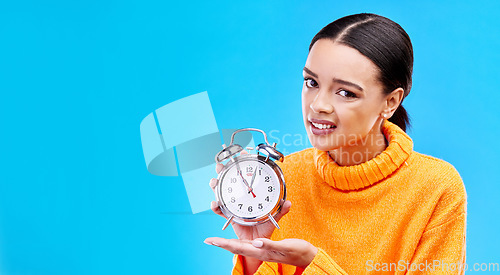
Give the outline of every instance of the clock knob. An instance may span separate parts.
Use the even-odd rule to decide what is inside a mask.
[[[241,146],[237,144],[235,144],[225,147],[225,145],[223,145],[224,149],[222,150],[216,155],[215,159],[217,163],[220,163],[234,156],[243,150],[242,146]]]
[[[282,162],[284,158],[284,155],[280,152],[273,147],[275,146],[266,145],[268,144],[260,143],[256,148],[256,150],[267,155],[267,156],[279,161]],[[275,145],[276,143],[272,144]]]

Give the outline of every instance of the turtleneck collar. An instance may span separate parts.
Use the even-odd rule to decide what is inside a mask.
[[[391,175],[395,171],[405,162],[413,150],[413,141],[403,130],[393,123],[385,119],[382,127],[382,131],[389,143],[388,147],[378,155],[371,159],[361,164],[349,166],[340,166],[334,161],[330,157],[326,151],[322,151],[314,148],[314,161],[318,172],[325,182],[337,189],[346,191],[364,188],[372,185]]]

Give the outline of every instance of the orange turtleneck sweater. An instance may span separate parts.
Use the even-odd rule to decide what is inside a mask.
[[[386,120],[381,128],[390,144],[383,152],[367,162],[352,166],[339,166],[323,151],[311,148],[287,156],[281,165],[287,186],[287,197],[292,203],[292,209],[279,222],[281,229],[274,231],[271,239],[299,238],[309,242],[318,248],[318,253],[306,269],[302,270],[294,266],[269,262],[262,263],[256,274],[378,274],[385,271],[392,274],[423,273],[463,274],[465,260],[466,212],[466,194],[464,185],[458,173],[452,165],[442,160],[415,152],[411,138],[396,125]],[[243,274],[241,256],[236,256],[233,274]]]

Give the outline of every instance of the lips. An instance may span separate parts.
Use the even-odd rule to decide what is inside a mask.
[[[331,133],[337,129],[337,125],[331,121],[319,119],[310,119],[309,122],[310,127],[311,131],[314,135],[320,136],[327,135]],[[329,126],[319,128],[315,126],[314,125],[314,124],[318,125],[319,124],[327,125]]]
[[[333,122],[326,120],[311,118],[308,120],[313,123],[328,125],[335,125],[333,126],[337,125]]]

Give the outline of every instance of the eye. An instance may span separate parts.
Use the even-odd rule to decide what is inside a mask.
[[[357,98],[357,95],[355,93],[345,90],[342,89],[337,92],[337,94],[341,95],[342,97],[351,98]]]
[[[305,83],[308,88],[316,88],[318,87],[318,83],[313,79],[311,78],[304,78]]]

